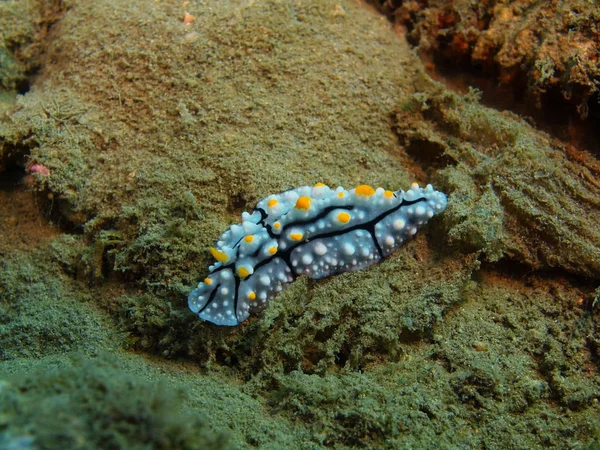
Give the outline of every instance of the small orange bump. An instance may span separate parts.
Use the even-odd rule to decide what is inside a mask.
[[[314,185],[315,188],[323,187],[326,185],[323,183],[319,182]]]
[[[355,193],[360,196],[364,196],[368,197],[374,194],[376,192],[375,191],[371,186],[367,185],[360,185],[355,188]]]
[[[249,243],[253,242],[254,238],[254,236],[252,235],[247,235],[249,236],[245,236],[244,241],[248,243]]]
[[[254,301],[256,298],[256,293],[254,291],[250,291],[252,292],[248,293],[247,298],[252,301]]]
[[[343,198],[345,194],[343,194],[345,193],[340,191],[338,194],[339,199],[340,198]]]
[[[229,258],[228,257],[224,252],[218,250],[214,247],[210,247],[210,251],[213,257],[219,262],[223,263],[227,262]]]
[[[310,197],[306,196],[302,196],[298,198],[298,199],[295,206],[297,209],[309,210],[312,199]]]
[[[207,277],[204,279],[204,283],[208,285],[212,284],[212,282],[213,282],[211,278]]]
[[[387,198],[391,198],[395,195],[394,194],[392,191],[388,190],[386,190],[383,195]]]
[[[277,251],[277,247],[273,246],[268,249],[270,250],[268,250],[270,254],[275,254]]]
[[[279,203],[277,199],[272,199],[268,201],[267,206],[271,208],[275,206]]]
[[[303,238],[303,234],[301,233],[291,233],[290,236],[291,239],[295,241],[299,241]]]
[[[184,15],[183,24],[186,26],[188,26],[192,24],[196,19],[196,17],[192,15],[187,12],[185,12]]]
[[[281,225],[281,223],[279,222],[275,222],[273,225],[274,228],[276,229],[280,229]]]
[[[249,274],[249,270],[242,266],[237,269],[237,273],[240,278],[244,279],[248,277],[250,273]]]
[[[337,217],[338,221],[345,224],[349,222],[351,218],[350,214],[346,212],[340,212]]]

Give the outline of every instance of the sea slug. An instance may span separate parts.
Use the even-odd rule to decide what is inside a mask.
[[[408,191],[393,191],[362,185],[350,190],[340,187],[332,189],[321,183],[311,186],[304,186],[269,196],[259,202],[253,212],[242,214],[242,224],[233,225],[221,235],[215,246],[209,249],[217,262],[209,267],[210,273],[188,297],[189,308],[202,319],[218,325],[235,326],[247,319],[250,313],[263,310],[277,293],[302,274],[318,279],[348,271],[360,270],[379,262],[408,240],[431,218],[447,207],[447,196],[428,185],[423,189],[415,182]]]

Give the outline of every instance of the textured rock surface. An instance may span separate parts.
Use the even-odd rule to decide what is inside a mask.
[[[398,112],[396,129],[409,154],[417,161],[433,161],[438,158],[449,166],[439,172],[449,187],[453,201],[444,219],[450,243],[463,249],[482,250],[492,262],[504,256],[537,269],[559,268],[578,274],[600,279],[600,190],[600,166],[596,160],[536,131],[513,115],[499,113],[476,104],[477,95],[473,93],[467,101],[436,86],[431,86],[412,98],[407,105],[408,111]]]
[[[226,434],[234,448],[418,448],[478,446],[488,448],[575,448],[595,445],[600,440],[598,362],[600,343],[597,317],[597,161],[523,123],[519,117],[481,107],[474,92],[463,99],[431,81],[403,35],[395,34],[388,21],[354,1],[187,2],[188,24],[180,1],[68,1],[64,17],[49,30],[44,63],[27,94],[8,100],[0,120],[0,145],[11,154],[1,175],[13,180],[1,185],[0,227],[18,239],[0,238],[0,321],[3,359],[0,365],[0,446],[43,446],[57,422],[73,424],[56,437],[96,443],[99,436],[143,436],[148,448],[167,448],[178,435],[192,447]],[[212,261],[208,247],[245,210],[270,193],[315,182],[351,186],[365,183],[393,188],[428,182],[449,193],[449,208],[412,241],[374,268],[317,281],[301,277],[263,313],[230,330],[201,322],[187,308],[186,297]],[[41,165],[49,171],[25,176],[29,163]],[[168,387],[147,396],[147,385]],[[156,427],[143,428],[150,417]]]
[[[554,97],[562,97],[563,101],[575,106],[582,117],[586,119],[590,107],[598,109],[593,100],[598,100],[600,70],[598,64],[600,53],[600,10],[596,2],[586,0],[542,2],[533,2],[529,0],[505,0],[497,2],[467,2],[446,0],[401,2],[372,1],[377,4],[398,23],[407,26],[409,40],[423,51],[432,53],[440,60],[480,68],[503,83],[515,87],[515,93],[525,91],[539,108]]]

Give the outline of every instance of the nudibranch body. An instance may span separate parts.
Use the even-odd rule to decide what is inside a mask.
[[[210,273],[188,297],[189,308],[202,319],[220,325],[235,326],[247,319],[250,313],[263,310],[271,299],[288,284],[303,274],[318,279],[343,272],[361,270],[380,261],[408,240],[431,218],[446,209],[447,196],[428,185],[423,189],[415,182],[408,191],[393,191],[362,185],[350,190],[339,187],[334,190],[319,182],[314,186],[304,186],[267,197],[259,202],[253,213],[242,213],[242,223],[233,225],[221,235],[215,246],[210,249],[217,262],[209,267]]]

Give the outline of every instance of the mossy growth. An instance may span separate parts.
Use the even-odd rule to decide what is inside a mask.
[[[105,355],[95,359],[74,358],[70,364],[47,368],[42,368],[26,373],[15,373],[0,383],[0,443],[6,448],[27,448],[43,450],[52,450],[60,448],[79,449],[126,449],[130,450],[221,449],[229,448],[226,437],[210,430],[205,418],[196,413],[182,412],[181,404],[185,399],[183,392],[169,388],[163,383],[154,384],[121,370],[112,356]]]
[[[33,358],[76,350],[88,354],[95,354],[102,348],[113,348],[118,344],[114,334],[109,331],[107,317],[91,304],[92,295],[85,285],[75,282],[62,272],[60,264],[53,255],[56,248],[45,253],[39,252],[31,255],[19,254],[4,258],[0,263],[0,360],[8,360],[23,357]]]
[[[27,75],[39,62],[32,56],[38,56],[33,48],[28,48],[33,42],[35,33],[38,29],[40,19],[39,12],[36,7],[37,1],[5,1],[0,4],[0,90],[13,90],[26,82]]]
[[[578,289],[565,287],[564,280],[555,276],[542,280],[533,276],[521,282],[483,268],[462,293],[463,304],[434,326],[430,337],[403,344],[403,357],[393,362],[390,357],[382,364],[372,364],[362,370],[329,370],[321,374],[309,374],[302,370],[271,374],[265,395],[272,410],[306,424],[323,445],[344,448],[565,448],[589,448],[600,441],[599,403],[600,385],[594,366],[594,358],[588,351],[587,337],[594,334],[592,317],[576,305]],[[362,339],[359,335],[352,344],[359,347]]]
[[[320,444],[329,448],[389,448],[385,442],[398,438],[402,431],[404,420],[400,419],[400,411],[388,392],[370,376],[354,372],[342,376],[333,374],[323,377],[295,372],[277,378],[268,400],[269,405],[276,410],[286,410],[299,420],[311,425],[313,436],[320,437]]]
[[[306,373],[325,373],[332,370],[361,370],[383,361],[399,361],[403,356],[405,346],[420,339],[430,337],[435,326],[449,309],[461,302],[462,292],[472,273],[479,265],[474,256],[457,260],[440,260],[427,264],[432,255],[426,253],[430,250],[414,241],[401,252],[385,261],[375,270],[340,275],[323,282],[299,280],[271,304],[261,318],[256,331],[262,337],[250,360],[265,373],[287,372],[299,369]],[[415,277],[416,272],[422,273],[422,277]]]
[[[50,27],[59,20],[70,5],[68,1],[30,0],[8,0],[0,2],[0,90],[23,92],[29,88],[29,79],[40,67],[42,63],[42,57],[50,40],[48,36]]]
[[[594,179],[597,170],[591,161],[572,162],[565,149],[545,135],[510,113],[501,113],[478,104],[478,92],[471,91],[463,97],[448,91],[437,84],[423,82],[423,92],[412,96],[413,111],[407,111],[403,104],[399,104],[396,119],[396,131],[406,146],[408,155],[415,161],[437,161],[438,170],[433,181],[450,196],[449,206],[442,218],[451,242],[458,248],[481,252],[491,263],[505,256],[536,269],[560,268],[572,273],[596,278],[600,277],[600,233],[595,225],[600,219],[598,200],[600,189]]]
[[[74,201],[75,197],[86,191],[91,175],[91,167],[98,163],[97,155],[93,153],[102,138],[95,135],[92,129],[97,129],[97,111],[89,105],[84,103],[71,91],[64,89],[56,89],[50,94],[42,92],[31,92],[17,98],[13,113],[0,122],[0,145],[6,155],[23,166],[33,162],[43,164],[48,170],[49,176],[35,177],[36,190],[49,194],[53,214],[61,224],[76,229],[88,220],[95,201]]]
[[[123,295],[110,302],[107,306],[117,319],[120,326],[127,334],[125,345],[129,347],[149,351],[169,357],[188,353],[187,344],[192,337],[193,324],[198,321],[189,312],[181,299],[175,304],[161,297],[150,294],[142,294],[140,295]]]
[[[234,367],[247,379],[259,373],[264,375],[301,369],[308,373],[324,373],[330,370],[361,369],[381,360],[397,360],[402,357],[404,345],[429,335],[447,311],[462,301],[462,291],[479,263],[474,254],[455,260],[446,258],[427,264],[433,258],[423,239],[418,239],[401,252],[384,261],[378,269],[340,275],[321,282],[301,277],[274,300],[264,312],[237,327],[220,327],[200,320],[188,311],[184,295],[170,301],[150,293],[130,293],[110,301],[106,308],[113,312],[128,335],[127,342],[135,348],[166,356],[187,355],[208,368],[213,364]],[[416,271],[424,275],[415,278]]]
[[[193,281],[189,273],[189,266],[181,265],[182,260],[190,262],[200,256],[202,249],[197,248],[197,236],[202,233],[204,216],[200,205],[189,190],[170,200],[151,198],[138,201],[135,206],[126,206],[117,218],[114,232],[107,235],[106,231],[100,234],[98,242],[106,242],[108,256],[113,263],[113,268],[141,280],[143,287],[157,294],[174,294],[181,297],[187,292],[189,283]],[[111,236],[104,240],[103,236]]]
[[[0,2],[0,117],[12,110],[18,93],[26,92],[29,88],[30,78],[41,66],[41,58],[48,42],[47,35],[49,26],[61,17],[66,7],[64,2],[57,2],[41,0],[10,0]],[[8,161],[17,161],[22,159],[23,147],[21,142],[8,140],[3,124],[0,122],[0,173],[4,171]]]

